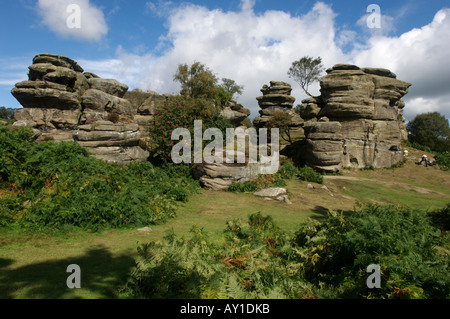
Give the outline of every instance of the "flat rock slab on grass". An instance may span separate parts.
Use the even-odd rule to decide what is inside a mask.
[[[268,188],[255,192],[254,194],[255,196],[264,197],[278,197],[287,193],[287,190],[284,188]]]
[[[144,228],[137,229],[137,231],[142,232],[151,232],[152,230],[151,228],[147,227],[142,227]]]

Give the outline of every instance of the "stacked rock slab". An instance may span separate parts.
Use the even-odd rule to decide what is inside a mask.
[[[78,126],[82,111],[80,100],[85,91],[89,88],[89,84],[83,74],[83,69],[74,61],[65,57],[48,54],[41,54],[34,57],[33,64],[29,67],[28,80],[16,84],[11,93],[20,103],[24,107],[15,113],[15,119],[19,122],[16,125],[27,122],[27,126],[32,126],[40,129],[47,134],[53,133],[56,140],[71,140],[71,135],[67,131],[73,130]]]
[[[46,53],[35,56],[28,72],[28,80],[16,84],[11,93],[24,107],[15,112],[16,126],[27,126],[35,128],[41,133],[38,141],[54,140],[59,141],[77,141],[83,144],[89,143],[89,147],[93,154],[97,157],[120,163],[126,163],[136,160],[141,160],[146,157],[145,151],[138,146],[134,144],[135,134],[140,134],[138,129],[127,127],[127,130],[123,131],[123,125],[133,123],[137,111],[128,100],[123,98],[128,89],[126,85],[112,79],[103,79],[92,73],[84,72],[83,68],[75,61],[67,57]],[[87,129],[90,124],[106,120],[111,120],[102,126],[101,135],[94,129]],[[132,140],[123,132],[129,132],[134,134]],[[118,144],[121,156],[116,156]],[[86,138],[86,132],[92,133]],[[82,135],[86,139],[79,139]]]
[[[96,157],[106,161],[115,163],[128,164],[137,160],[145,161],[149,155],[145,150],[139,147],[139,143],[141,135],[139,129],[139,125],[134,123],[129,124],[115,123],[108,121],[100,120],[90,124],[80,125],[78,130],[74,134],[74,139],[82,146],[86,148]]]
[[[304,124],[307,148],[302,156],[308,164],[320,170],[335,172],[345,167],[361,168],[368,167],[380,168],[389,167],[403,159],[401,148],[401,141],[405,138],[403,112],[404,103],[402,99],[412,84],[396,79],[396,75],[387,69],[373,68],[362,68],[352,65],[336,65],[332,68],[327,70],[328,74],[321,79],[321,95],[316,101],[320,101],[321,109],[317,115],[319,121],[310,121]],[[305,100],[304,104],[314,104],[312,100]],[[306,111],[307,106],[301,108]]]
[[[235,126],[240,126],[245,119],[251,114],[251,111],[235,101],[231,100],[233,101],[228,102],[223,108],[221,112],[221,114],[225,119],[229,121]]]
[[[290,134],[292,142],[296,141],[304,136],[302,126],[304,121],[293,109],[293,105],[295,101],[295,97],[291,96],[292,86],[287,83],[279,81],[270,81],[270,86],[264,85],[261,91],[264,95],[257,98],[260,109],[260,116],[254,119],[253,123],[256,128],[263,128],[269,122],[276,112],[283,112],[289,114],[290,118]],[[280,143],[283,143],[283,139],[281,139]]]

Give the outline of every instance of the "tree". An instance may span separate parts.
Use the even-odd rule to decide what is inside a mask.
[[[208,99],[217,100],[217,94],[216,87],[218,80],[216,76],[204,65],[199,62],[196,62],[190,66],[186,64],[179,64],[177,73],[174,76],[174,81],[177,81],[181,83],[182,89],[180,93],[183,96],[187,98],[204,98]]]
[[[291,135],[291,116],[289,113],[277,110],[274,113],[270,118],[268,122],[265,124],[265,128],[268,128],[268,136],[270,140],[271,133],[270,129],[275,128],[279,128],[280,137],[285,141],[291,144],[293,143]]]
[[[149,130],[149,138],[150,136],[149,146],[152,156],[156,159],[163,163],[171,163],[171,151],[176,142],[171,140],[172,132],[177,128],[183,128],[192,129],[194,124],[194,119],[184,104],[184,100],[180,97],[169,97],[163,102],[155,107],[154,116],[154,123]]]
[[[7,108],[3,106],[1,106],[0,109],[0,119],[10,120],[14,118],[14,114],[17,109]]]
[[[239,85],[234,81],[234,80],[226,78],[222,78],[222,85],[221,83],[220,87],[224,88],[227,92],[231,94],[232,98],[233,98],[235,94],[240,95],[242,95],[244,87],[245,86]]]
[[[407,128],[409,132],[409,138],[410,142],[417,143],[423,146],[428,146],[432,151],[443,152],[450,149],[450,133],[449,122],[444,116],[437,112],[430,113],[418,114],[412,121],[407,124]]]
[[[207,120],[217,115],[220,111],[220,99],[217,87],[218,78],[207,67],[199,62],[196,62],[190,66],[186,64],[179,64],[177,72],[174,76],[174,81],[180,82],[182,88],[180,92],[185,101],[184,103],[188,112],[198,120]]]
[[[311,57],[306,56],[297,61],[294,61],[288,72],[289,77],[294,79],[301,87],[307,95],[313,97],[308,91],[309,85],[315,82],[320,80],[320,75],[324,70],[324,68],[320,57],[314,59]]]

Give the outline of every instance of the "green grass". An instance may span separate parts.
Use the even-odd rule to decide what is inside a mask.
[[[247,219],[250,214],[260,212],[264,216],[271,215],[276,225],[286,232],[292,232],[299,229],[299,224],[305,221],[308,216],[317,219],[323,218],[329,209],[350,213],[357,204],[369,202],[403,205],[428,210],[444,207],[450,200],[449,173],[438,169],[421,167],[416,166],[409,161],[405,166],[394,170],[352,171],[340,176],[326,176],[324,184],[330,191],[322,189],[322,185],[293,179],[287,181],[287,188],[292,205],[276,201],[266,201],[249,193],[218,192],[203,190],[198,194],[189,196],[189,202],[181,203],[176,217],[161,225],[149,225],[153,231],[145,234],[134,229],[110,230],[94,233],[80,231],[68,233],[61,232],[48,234],[18,230],[0,231],[0,298],[41,298],[79,298],[96,299],[125,297],[118,291],[125,283],[135,262],[137,255],[137,248],[140,244],[160,240],[171,230],[177,235],[187,236],[193,225],[204,228],[212,240],[220,240],[226,221],[237,218]],[[70,274],[65,272],[69,264],[78,264],[81,268],[81,289],[67,289],[66,280]],[[306,184],[312,184],[315,189],[308,189]],[[427,193],[418,192],[419,188],[426,189]],[[352,176],[355,180],[342,179]]]

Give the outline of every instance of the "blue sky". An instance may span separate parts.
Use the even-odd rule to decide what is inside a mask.
[[[45,52],[64,55],[76,60],[85,69],[106,78],[114,78],[133,88],[156,91],[160,93],[176,93],[180,88],[172,79],[178,64],[199,61],[205,64],[220,77],[232,78],[244,86],[244,94],[237,100],[252,111],[252,117],[257,115],[258,108],[256,100],[262,86],[272,80],[286,81],[293,85],[297,104],[306,96],[286,74],[291,62],[306,55],[321,56],[326,67],[339,63],[352,63],[364,67],[368,66],[390,68],[401,79],[413,84],[406,98],[405,116],[410,120],[417,114],[432,111],[450,116],[450,66],[450,2],[441,0],[361,1],[304,1],[242,0],[218,1],[196,0],[189,1],[139,0],[24,0],[12,1],[0,0],[2,4],[0,20],[1,33],[0,64],[0,106],[16,107],[20,106],[10,93],[15,83],[27,79],[26,73],[34,55]],[[81,9],[81,29],[68,29],[66,23],[69,13],[65,10],[69,4],[78,4]],[[367,25],[367,6],[377,4],[381,11],[381,28],[370,29]],[[317,85],[310,89],[316,94],[320,93]]]

